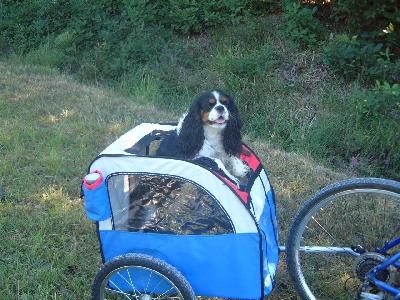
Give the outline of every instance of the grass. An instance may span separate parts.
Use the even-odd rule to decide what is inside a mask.
[[[0,86],[3,91],[0,95],[0,186],[5,192],[4,198],[0,200],[0,299],[88,299],[92,280],[101,262],[98,243],[94,225],[86,218],[80,194],[80,184],[90,162],[104,147],[130,128],[144,121],[177,121],[177,113],[161,111],[151,104],[150,98],[156,94],[152,81],[143,77],[143,85],[137,86],[135,96],[125,97],[108,89],[79,83],[69,76],[60,74],[55,70],[47,67],[0,63]],[[308,157],[282,151],[268,143],[247,134],[244,139],[256,152],[268,171],[277,195],[277,207],[280,230],[280,244],[284,243],[290,221],[298,208],[308,196],[329,183],[348,176],[340,174],[319,165]],[[296,297],[285,269],[283,254],[277,280],[277,288],[269,299],[295,299]]]
[[[399,130],[398,114],[394,108],[389,112],[375,108],[377,112],[385,115],[377,119],[363,115],[361,107],[365,106],[365,100],[371,98],[370,104],[386,103],[380,94],[371,95],[363,84],[362,73],[357,81],[341,83],[323,62],[323,46],[329,41],[322,41],[320,46],[311,50],[296,48],[285,33],[286,24],[282,15],[266,15],[240,24],[211,27],[203,30],[201,34],[186,36],[178,35],[171,32],[150,27],[138,32],[136,38],[119,40],[115,35],[115,42],[121,50],[109,52],[99,42],[85,50],[75,52],[62,48],[51,36],[43,40],[44,44],[21,55],[12,52],[3,58],[11,62],[51,66],[73,74],[80,82],[93,83],[102,86],[109,86],[125,97],[148,102],[174,113],[182,113],[192,98],[203,91],[218,88],[234,96],[246,125],[243,129],[246,134],[267,140],[285,150],[310,155],[327,166],[349,170],[360,176],[371,176],[398,179],[399,156],[398,135]],[[112,34],[112,25],[108,34]],[[88,40],[88,45],[94,41]]]
[[[1,152],[0,165],[0,185],[6,194],[0,201],[0,276],[1,280],[0,295],[2,299],[87,299],[90,291],[90,283],[100,263],[99,249],[93,224],[86,219],[80,195],[80,182],[91,160],[97,155],[99,151],[130,127],[149,119],[165,121],[173,116],[160,112],[150,105],[142,105],[134,100],[120,97],[106,90],[79,84],[67,76],[60,75],[54,70],[45,67],[21,66],[0,63],[0,85],[3,90],[0,96],[0,148]]]
[[[315,245],[327,245],[339,247],[345,245],[361,245],[366,249],[375,249],[385,243],[384,241],[392,239],[398,235],[399,207],[400,207],[399,198],[377,193],[347,193],[341,192],[334,200],[322,209],[317,209],[304,225],[300,246]],[[372,270],[371,261],[367,262],[347,255],[337,255],[325,254],[317,255],[304,252],[300,256],[302,272],[306,281],[312,285],[314,294],[317,299],[349,299],[351,293],[356,293],[360,286],[360,282],[356,275],[363,276],[367,271]],[[400,250],[398,246],[388,251],[393,254]],[[392,282],[394,287],[398,287],[398,282]],[[358,264],[358,268],[354,267]]]

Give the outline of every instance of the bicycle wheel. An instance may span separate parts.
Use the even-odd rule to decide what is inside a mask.
[[[373,178],[359,178],[339,182],[326,187],[307,200],[297,213],[291,225],[288,233],[286,250],[288,269],[297,290],[302,299],[354,299],[366,273],[376,266],[384,257],[380,254],[374,252],[376,247],[382,247],[387,240],[391,240],[399,236],[400,230],[400,183],[395,181]],[[393,280],[393,274],[388,272],[382,280]],[[394,251],[400,251],[398,246]]]
[[[165,262],[161,260],[148,255],[140,254],[127,254],[113,258],[102,266],[96,275],[92,287],[92,300],[117,299],[139,299],[143,300],[160,299],[180,299],[191,300],[195,299],[194,293],[189,283],[177,269]]]

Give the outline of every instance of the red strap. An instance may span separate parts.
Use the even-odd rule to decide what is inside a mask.
[[[239,156],[240,159],[248,164],[249,167],[254,171],[260,166],[260,162],[258,159],[250,149],[243,145],[241,146],[245,149],[244,150]]]
[[[216,174],[227,184],[238,194],[242,201],[246,204],[248,203],[248,193],[243,191],[239,190],[235,184],[234,184],[225,177],[220,174],[216,172],[214,173]]]

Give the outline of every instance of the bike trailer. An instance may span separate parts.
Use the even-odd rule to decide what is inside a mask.
[[[88,218],[97,222],[98,234],[104,263],[121,254],[134,253],[146,254],[165,261],[179,270],[191,285],[196,295],[209,297],[259,299],[271,292],[278,263],[279,249],[274,194],[266,172],[256,155],[248,146],[244,145],[240,158],[248,164],[251,169],[249,176],[240,188],[223,176],[219,171],[193,161],[174,158],[159,157],[154,154],[160,139],[175,129],[175,125],[143,123],[124,134],[97,156],[90,166],[88,172],[97,175],[98,179],[92,182],[85,180],[82,187],[84,192],[86,213]]]

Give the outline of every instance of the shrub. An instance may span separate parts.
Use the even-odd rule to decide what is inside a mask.
[[[40,0],[38,1],[4,1],[0,6],[0,29],[4,37],[8,40],[8,45],[14,46],[14,51],[25,53],[33,49],[46,42],[46,39],[54,34],[59,34],[73,23],[81,18],[85,12],[82,11],[81,0],[73,0],[69,1],[65,0],[56,1],[48,0]]]
[[[368,82],[374,82],[376,79],[392,81],[391,77],[396,71],[396,66],[390,60],[390,55],[388,47],[385,52],[382,52],[383,44],[381,43],[378,44],[360,39],[356,36],[350,37],[344,34],[345,35],[336,35],[335,39],[331,38],[331,42],[324,46],[323,45],[324,53],[322,56],[322,60],[329,66],[332,71],[340,76],[341,81],[348,80],[352,80],[360,78]]]
[[[284,17],[285,23],[282,28],[284,33],[291,39],[294,41],[297,46],[305,46],[316,47],[324,33],[323,25],[314,16],[318,8],[317,6],[310,8],[306,6],[302,6],[298,1],[287,0],[283,2]]]
[[[251,16],[260,14],[260,1],[256,0],[238,0],[208,1],[172,0],[162,0],[158,1],[144,0],[132,1],[124,0],[125,7],[132,22],[141,26],[155,26],[173,30],[175,32],[186,34],[200,33],[207,28],[240,22]],[[271,0],[265,3],[274,3]],[[266,6],[261,7],[265,9]]]
[[[166,52],[175,57],[174,51],[180,46],[174,44],[172,33],[178,33],[189,34],[201,32],[210,27],[223,26],[227,24],[238,23],[261,12],[256,8],[263,7],[258,0],[191,1],[187,0],[139,0],[135,1],[123,0],[106,1],[86,0],[43,0],[33,1],[23,0],[18,2],[7,0],[0,2],[0,29],[3,35],[0,41],[1,52],[12,47],[11,51],[25,54],[36,49],[42,45],[55,49],[64,56],[64,63],[69,70],[81,72],[90,77],[91,71],[95,77],[114,78],[121,75],[149,62],[156,63]],[[274,2],[269,0],[262,2],[263,6]],[[74,63],[81,60],[82,69]]]
[[[329,24],[329,28],[332,32],[330,41],[324,48],[325,53],[323,59],[333,71],[339,75],[342,80],[353,80],[360,77],[369,83],[373,83],[377,80],[392,82],[400,82],[399,58],[400,54],[400,8],[397,1],[393,0],[372,1],[366,0],[352,0],[330,1],[316,0],[314,6],[310,6],[311,1],[283,0],[284,17],[287,23],[284,32],[298,43],[308,46],[317,44],[322,37],[320,32],[321,26],[319,20],[325,24]],[[333,38],[335,30],[349,33],[344,35],[337,35]]]
[[[373,41],[377,44],[382,43],[385,48],[389,47],[391,53],[400,54],[398,47],[400,39],[400,11],[399,2],[395,0],[383,0],[379,1],[361,0],[335,0],[329,1],[317,0],[316,4],[318,7],[318,17],[327,21],[332,20],[339,30],[343,31],[343,28],[352,35],[363,35],[363,39]]]
[[[400,84],[395,84],[391,85],[387,82],[376,81],[375,87],[371,90],[363,100],[359,102],[357,106],[359,114],[359,118],[367,118],[380,119],[389,118],[395,120],[400,120]]]
[[[336,21],[346,25],[353,29],[354,32],[375,32],[384,29],[392,23],[394,24],[400,22],[398,7],[398,2],[395,0],[382,0],[378,1],[360,0],[343,0],[339,1],[331,1],[332,10],[331,11],[330,17]]]
[[[364,132],[364,143],[363,150],[360,154],[367,157],[377,165],[383,174],[389,175],[390,177],[397,176],[399,179],[400,165],[400,84],[395,84],[391,85],[387,82],[382,83],[377,81],[373,89],[367,92],[365,96],[358,101],[357,110],[358,121]]]

